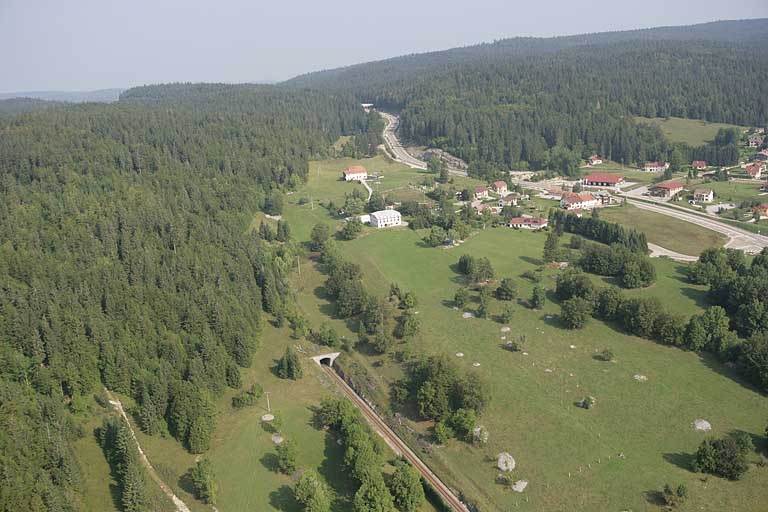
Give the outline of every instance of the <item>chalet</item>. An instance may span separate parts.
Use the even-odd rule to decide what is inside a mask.
[[[669,163],[665,162],[655,161],[653,162],[646,162],[644,167],[644,171],[658,173],[666,171],[669,167]]]
[[[345,181],[357,181],[361,182],[367,179],[368,175],[367,170],[362,166],[356,165],[348,168],[343,171],[343,177]]]
[[[402,224],[402,220],[400,212],[393,210],[380,210],[382,211],[377,211],[370,214],[370,222],[372,227],[383,228],[393,226],[398,226]]]
[[[502,181],[495,181],[492,185],[493,189],[495,193],[503,195],[507,194],[508,190],[508,186],[506,182]]]
[[[754,148],[760,147],[763,144],[764,138],[762,135],[756,134],[754,135],[749,136],[748,141],[748,146]]]
[[[692,162],[691,167],[696,170],[703,170],[707,168],[707,164],[706,161],[698,160],[696,160]]]
[[[754,212],[755,212],[759,213],[761,217],[768,217],[768,203],[764,203],[752,208],[753,213]]]
[[[593,166],[602,164],[603,162],[602,158],[596,155],[593,155],[589,157],[588,162],[589,166]]]
[[[548,219],[544,217],[514,217],[509,219],[508,223],[508,227],[518,229],[522,229],[537,230],[545,228],[548,226]]]
[[[510,193],[499,199],[498,203],[499,207],[512,206],[517,206],[521,198],[521,195],[517,193]]]
[[[745,167],[745,172],[753,179],[760,179],[766,169],[766,164],[763,162],[756,162]]]
[[[488,188],[484,186],[476,186],[474,190],[474,194],[476,199],[482,199],[487,198],[489,197]]]
[[[698,188],[694,190],[693,198],[694,202],[701,203],[708,203],[713,201],[714,197],[714,192],[712,189],[704,188]]]
[[[569,210],[575,209],[586,210],[597,207],[600,203],[599,199],[590,193],[581,193],[563,192],[560,204],[564,209]]]
[[[499,215],[501,208],[487,203],[480,203],[472,206],[478,215],[482,215],[486,210],[492,215]]]
[[[665,197],[672,198],[683,191],[684,186],[680,182],[674,181],[665,181],[652,186],[649,190],[651,195],[659,197]]]
[[[624,177],[616,174],[598,173],[592,173],[582,179],[582,183],[584,186],[605,187],[614,187],[624,182]]]

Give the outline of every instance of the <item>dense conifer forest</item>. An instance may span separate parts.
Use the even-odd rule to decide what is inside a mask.
[[[248,366],[260,342],[261,311],[279,314],[291,306],[285,279],[299,246],[288,238],[267,243],[246,230],[255,211],[280,214],[283,194],[307,178],[308,159],[325,156],[333,142],[343,133],[378,142],[380,120],[366,115],[350,95],[288,91],[268,87],[172,85],[128,90],[118,103],[58,107],[4,118],[0,123],[0,434],[0,510],[79,510],[78,469],[71,442],[84,434],[77,420],[103,386],[136,399],[141,429],[150,434],[167,431],[194,454],[206,451],[217,419],[212,399],[226,387],[240,387],[240,368]]]
[[[757,49],[765,45],[768,31],[758,32],[756,27],[768,27],[766,20],[744,22],[742,35],[736,34],[731,23],[711,24],[681,28],[679,35],[668,28],[548,39],[518,38],[489,44],[387,60],[297,77],[287,85],[348,91],[382,108],[401,112],[401,135],[417,144],[442,148],[470,162],[470,171],[479,176],[493,176],[496,170],[545,168],[570,174],[577,171],[568,162],[594,154],[628,165],[657,159],[686,161],[702,157],[715,164],[734,164],[739,151],[712,144],[699,148],[670,144],[658,129],[634,122],[633,116],[660,117],[674,116],[741,125],[764,127],[768,122],[768,56]]]

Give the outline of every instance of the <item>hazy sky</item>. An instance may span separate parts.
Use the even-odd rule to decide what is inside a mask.
[[[768,0],[648,0],[628,2],[620,0],[463,0],[386,0],[378,2],[355,0],[0,0],[0,92],[27,90],[84,90],[176,81],[206,81],[235,82],[281,80],[305,72],[405,54],[440,49],[515,36],[545,36],[694,23],[714,20],[768,17]]]

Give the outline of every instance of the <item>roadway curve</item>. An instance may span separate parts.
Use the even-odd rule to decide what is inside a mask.
[[[414,157],[406,151],[397,137],[396,131],[399,125],[399,116],[379,111],[379,114],[386,120],[386,125],[383,133],[383,137],[386,146],[395,161],[407,165],[412,168],[426,170],[427,168],[427,162]],[[467,177],[467,172],[449,167],[448,172],[452,175],[462,176]]]
[[[405,443],[389,427],[378,415],[331,367],[322,366],[327,373],[337,384],[346,397],[359,409],[365,418],[396,454],[405,458],[435,490],[441,497],[443,501],[456,512],[469,512],[468,508],[458,498]]]
[[[768,236],[760,235],[748,231],[725,224],[716,220],[709,219],[680,209],[652,204],[642,201],[627,198],[627,202],[638,208],[673,217],[688,222],[692,223],[723,234],[730,237],[726,247],[744,250],[745,252],[754,253],[760,252],[763,248],[768,247]]]

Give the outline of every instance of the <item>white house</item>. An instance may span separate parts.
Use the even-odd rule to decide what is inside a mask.
[[[367,179],[368,175],[367,170],[362,166],[356,165],[348,168],[343,171],[343,177],[345,181],[357,181],[361,182]]]
[[[591,155],[588,160],[589,166],[593,166],[602,164],[603,162],[602,158],[596,155]]]
[[[514,192],[509,194],[499,199],[498,204],[499,207],[512,206],[517,206],[519,201],[521,198],[520,194]]]
[[[487,198],[489,197],[488,188],[484,186],[476,186],[474,190],[476,200],[477,199],[482,199]]]
[[[657,161],[653,162],[646,162],[644,167],[644,171],[649,172],[662,172],[666,171],[669,167],[669,163]]]
[[[698,188],[694,190],[694,201],[698,203],[708,203],[713,201],[714,197],[714,193],[712,189],[702,188]]]
[[[581,193],[583,194],[568,192],[563,192],[561,201],[560,203],[563,208],[567,210],[586,210],[594,208],[600,204],[600,200],[590,193]]]
[[[371,227],[382,228],[393,226],[398,226],[402,224],[402,220],[400,212],[393,210],[380,210],[382,211],[377,211],[370,214]]]

